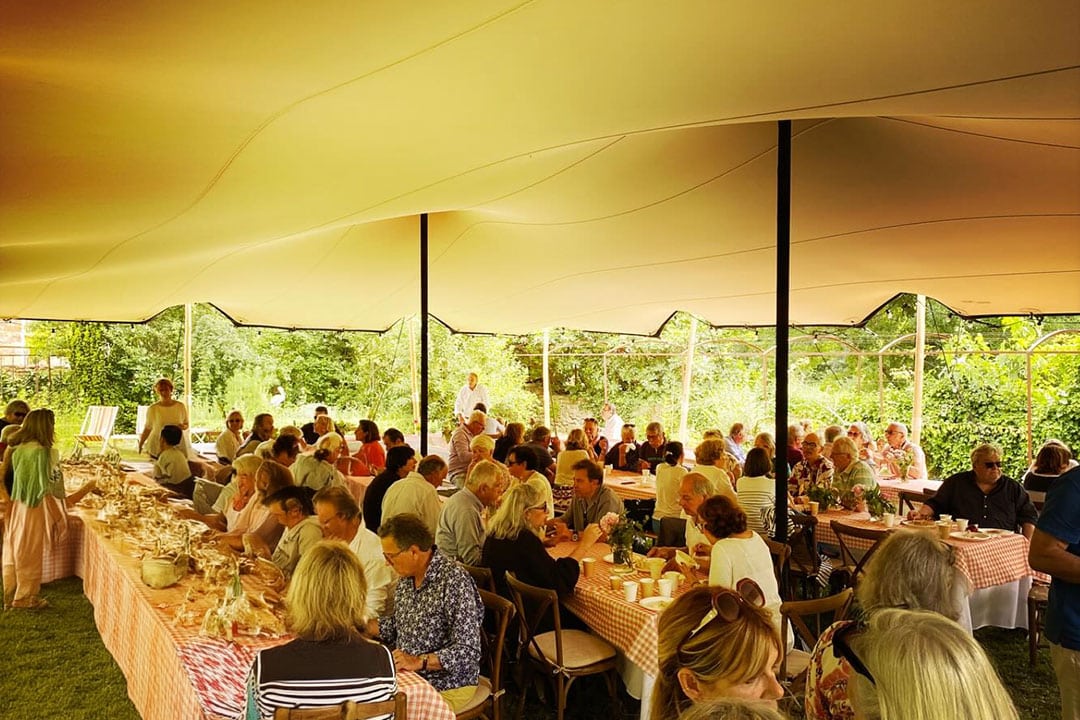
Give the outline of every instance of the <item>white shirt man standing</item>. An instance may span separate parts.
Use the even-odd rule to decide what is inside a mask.
[[[490,402],[486,388],[478,383],[478,375],[474,372],[470,372],[467,379],[467,383],[460,390],[455,401],[454,412],[458,423],[464,424],[466,419],[479,402],[486,408],[490,408]]]
[[[607,440],[609,450],[619,441],[624,423],[623,419],[619,416],[614,407],[611,403],[605,403],[602,409],[601,416],[604,421],[601,437]]]

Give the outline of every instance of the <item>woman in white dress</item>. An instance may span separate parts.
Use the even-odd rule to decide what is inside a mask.
[[[174,387],[172,381],[167,378],[160,378],[153,386],[160,399],[148,408],[145,426],[138,442],[138,451],[142,453],[144,445],[152,458],[157,458],[161,450],[161,430],[167,425],[177,425],[183,432],[181,442],[178,447],[186,457],[191,457],[190,441],[188,432],[189,424],[188,408],[181,402],[173,398]]]

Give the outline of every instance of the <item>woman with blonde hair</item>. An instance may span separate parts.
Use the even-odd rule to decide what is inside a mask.
[[[736,498],[733,482],[736,476],[731,468],[738,465],[726,451],[725,445],[722,439],[708,439],[699,444],[694,450],[695,458],[695,466],[693,471],[704,475],[709,481],[713,495],[722,494],[734,499]],[[741,467],[739,472],[741,476]]]
[[[575,428],[568,434],[564,448],[558,455],[556,459],[556,466],[555,485],[571,486],[573,482],[573,465],[583,459],[589,459],[589,443],[583,429]]]
[[[724,698],[696,704],[679,716],[677,720],[788,720],[785,715],[768,703]]]
[[[397,692],[397,682],[392,655],[386,647],[363,637],[367,588],[362,565],[347,545],[339,541],[321,541],[303,554],[293,574],[286,599],[288,629],[298,637],[289,643],[260,651],[248,675],[245,720],[272,718],[276,707],[309,708],[338,705],[350,700],[359,703],[388,700]]]
[[[577,548],[567,557],[553,559],[544,548],[541,534],[547,518],[546,497],[533,485],[525,483],[516,486],[503,496],[500,506],[489,522],[480,562],[481,566],[491,568],[499,593],[509,597],[509,592],[505,582],[505,572],[510,571],[523,582],[539,587],[554,589],[561,598],[572,593],[579,576],[579,561],[585,557],[601,535],[598,524],[589,525],[581,534]]]
[[[954,622],[936,613],[923,610],[885,609],[872,614],[865,631],[837,636],[837,648],[856,670],[852,691],[852,703],[856,717],[872,720],[1017,720],[1019,716],[1009,695],[983,649],[970,634]]]
[[[331,485],[345,486],[345,478],[335,466],[343,451],[347,451],[343,437],[336,432],[330,431],[320,436],[315,445],[314,453],[299,455],[291,468],[297,485],[311,488],[316,491]]]
[[[243,427],[244,419],[241,411],[233,409],[226,417],[226,429],[218,437],[215,444],[215,449],[219,464],[230,465],[236,458],[243,440]]]
[[[650,716],[653,720],[666,720],[677,717],[692,705],[718,698],[733,698],[762,701],[774,707],[783,692],[775,676],[781,653],[780,639],[764,607],[764,597],[760,589],[751,579],[740,580],[735,590],[718,587],[698,587],[683,593],[660,617],[658,623],[659,671],[652,697]]]
[[[149,455],[156,459],[162,448],[160,442],[161,430],[168,425],[176,425],[183,431],[182,440],[178,447],[187,458],[192,456],[188,432],[189,424],[188,408],[181,402],[173,398],[174,387],[172,381],[163,377],[154,382],[154,391],[160,397],[158,401],[149,406],[143,431],[138,441],[138,452],[142,452],[145,445]]]
[[[0,485],[0,507],[6,506],[3,540],[3,608],[43,609],[50,604],[39,596],[43,569],[43,554],[50,521],[46,508],[46,494],[64,503],[65,491],[59,464],[59,453],[55,446],[55,418],[52,410],[42,408],[29,411],[19,430],[9,438],[10,443],[4,454],[1,472],[6,473],[10,466],[13,476],[12,490],[9,497],[7,490]]]
[[[955,554],[952,547],[929,533],[902,530],[887,537],[867,564],[865,572],[855,594],[863,611],[869,615],[891,608],[903,608],[931,611],[951,620],[965,622],[970,627],[967,598],[971,591],[969,581],[956,567]],[[841,621],[832,625],[823,632],[813,650],[808,671],[806,695],[806,717],[812,720],[846,720],[854,717],[848,693],[850,679],[854,673],[853,666],[835,650],[835,637],[857,625],[852,621]]]

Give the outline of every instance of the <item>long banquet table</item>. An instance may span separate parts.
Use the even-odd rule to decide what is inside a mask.
[[[1027,561],[1029,542],[1022,534],[1010,533],[982,541],[974,541],[951,538],[944,541],[954,548],[957,569],[970,581],[973,591],[969,599],[971,623],[974,629],[986,626],[1010,628],[1027,628],[1026,599],[1033,577],[1049,582],[1047,577],[1031,569]],[[818,515],[817,540],[821,544],[838,545],[831,526],[832,520],[863,529],[887,530],[882,522],[870,520],[869,514],[833,509]],[[855,548],[868,549],[874,541],[854,538],[849,544]],[[888,532],[912,532],[901,525]]]
[[[155,590],[141,582],[140,561],[107,536],[92,511],[78,509],[70,515],[68,538],[61,546],[45,553],[44,582],[74,575],[83,577],[85,594],[94,607],[94,618],[104,643],[128,680],[128,694],[142,718],[149,720],[200,719],[215,720],[238,717],[242,713],[245,677],[258,650],[286,642],[290,638],[242,637],[233,642],[201,636],[198,628],[173,624],[173,615],[186,593],[187,580],[171,588]],[[417,674],[403,671],[398,676],[399,686],[408,696],[408,717],[412,720],[453,720],[455,714],[433,687]]]

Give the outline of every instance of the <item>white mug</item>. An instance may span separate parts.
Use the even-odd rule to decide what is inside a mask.
[[[884,513],[882,517],[883,517],[884,524],[887,528],[891,528],[895,526],[896,518],[895,514],[891,513]]]
[[[636,602],[638,594],[639,585],[637,581],[624,581],[623,584],[624,599],[628,602]]]

